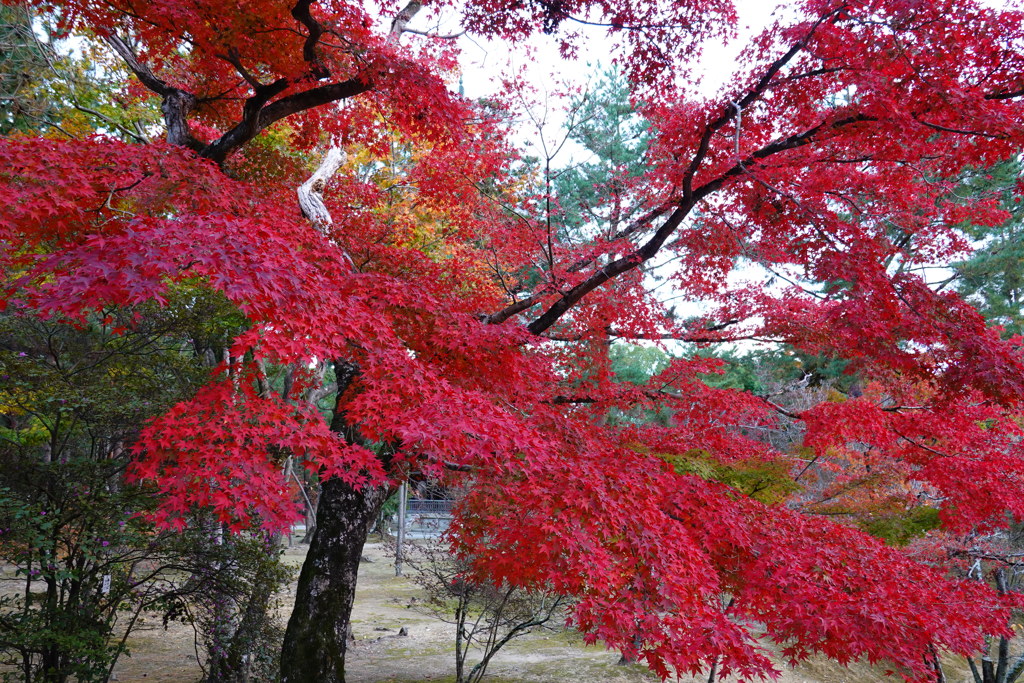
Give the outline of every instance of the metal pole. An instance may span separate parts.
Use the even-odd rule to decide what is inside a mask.
[[[395,570],[397,576],[402,576],[402,564],[406,527],[406,511],[407,485],[404,481],[400,486],[398,494],[399,498],[398,505],[398,519],[397,542]]]

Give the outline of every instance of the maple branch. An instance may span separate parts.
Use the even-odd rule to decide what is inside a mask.
[[[596,398],[588,396],[556,396],[551,399],[546,401],[541,401],[542,404],[555,405],[593,404],[597,402]]]
[[[988,133],[980,131],[959,129],[945,126],[925,121],[917,114],[912,113],[911,116],[916,122],[928,128],[939,131],[965,135],[983,137],[993,139],[1005,139],[1010,136],[1004,133]]]
[[[167,130],[167,139],[169,143],[191,149],[198,152],[203,151],[203,144],[191,135],[186,118],[197,106],[197,98],[193,94],[169,84],[155,75],[148,65],[141,62],[127,42],[115,33],[111,33],[104,39],[127,65],[144,86],[162,97],[161,108]]]
[[[526,327],[531,333],[539,335],[550,327],[587,294],[615,277],[636,268],[657,254],[668,238],[675,231],[697,203],[722,187],[729,180],[747,172],[747,166],[775,154],[805,146],[817,140],[817,135],[826,130],[833,130],[858,123],[878,120],[865,114],[857,114],[830,123],[826,121],[805,131],[774,142],[757,150],[715,179],[694,190],[684,193],[684,198],[670,216],[645,244],[631,253],[611,262],[571,289],[549,307],[542,315]]]
[[[795,413],[779,405],[765,396],[760,396],[754,395],[758,397],[766,404],[778,413],[795,420],[802,420],[800,413]]]
[[[621,339],[654,341],[659,340],[670,340],[679,342],[700,344],[705,343],[728,343],[746,340],[755,339],[754,335],[715,336],[707,334],[688,333],[684,334],[668,332],[655,334],[651,333],[633,333],[610,329],[608,332],[609,336]],[[728,327],[742,321],[732,320],[721,324],[718,324],[702,329],[702,333],[714,332]]]
[[[274,97],[283,92],[291,85],[291,80],[284,78],[280,78],[271,83],[253,86],[253,95],[246,100],[243,109],[242,120],[225,134],[202,150],[200,155],[221,164],[230,153],[253,138],[263,129],[277,119],[269,121],[263,121],[263,110],[266,104]]]
[[[769,89],[773,89],[778,86],[785,84],[794,82],[802,79],[848,71],[850,67],[846,66],[838,67],[822,67],[796,74],[789,75],[779,79],[769,86]]]
[[[699,334],[695,331],[688,333],[681,332],[643,333],[628,332],[615,329],[608,329],[605,334],[609,337],[632,340],[670,340],[688,343],[733,342],[748,339],[754,339],[753,335],[748,335],[721,337]],[[586,336],[582,334],[570,336],[562,335],[544,334],[545,338],[553,341],[566,342],[575,342],[582,341]],[[713,332],[723,329],[742,321],[735,319],[700,329],[699,332],[706,333]]]
[[[552,293],[552,288],[545,288],[528,297],[512,304],[494,314],[480,316],[481,321],[487,324],[499,324],[539,303],[544,297]],[[672,207],[668,204],[652,209],[629,225],[619,231],[613,236],[611,241],[616,241],[627,238],[663,215]],[[566,269],[568,273],[578,272],[595,261],[597,257],[591,257],[578,260]]]
[[[614,242],[629,237],[661,217],[671,209],[673,205],[672,203],[667,203],[652,209],[639,218],[617,232],[611,237],[610,242]],[[586,259],[581,259],[576,262],[566,270],[570,273],[577,272],[594,262],[595,258],[590,258]]]
[[[992,93],[985,95],[985,99],[990,100],[1001,100],[1014,99],[1020,97],[1024,97],[1024,89],[1020,89],[1020,90],[996,93]]]
[[[830,18],[846,10],[845,4],[818,18],[802,38],[792,45],[789,50],[770,65],[755,85],[739,101],[731,101],[725,106],[722,114],[716,119],[708,124],[703,133],[695,153],[683,177],[683,189],[684,197],[689,197],[693,193],[692,182],[710,149],[714,135],[765,93],[771,86],[775,76],[804,49],[819,27]]]
[[[865,114],[855,114],[850,116],[830,122],[825,121],[801,133],[793,135],[781,140],[777,140],[759,149],[752,153],[715,179],[703,185],[695,191],[695,195],[702,199],[723,186],[727,180],[745,174],[749,174],[748,166],[781,152],[800,148],[818,141],[817,135],[828,130],[836,130],[859,123],[872,122],[878,122],[878,117]]]
[[[105,40],[124,61],[137,78],[148,88],[154,92],[163,96],[167,96],[175,89],[156,76],[148,66],[139,61],[132,48],[117,34],[113,33],[105,37]]]
[[[551,293],[547,290],[543,290],[513,304],[494,314],[481,316],[481,321],[487,324],[499,324],[511,317],[532,307],[541,301],[545,295]]]
[[[251,74],[244,66],[241,62],[240,56],[238,52],[235,48],[231,48],[226,54],[218,54],[217,56],[232,65],[235,69],[249,85],[253,87],[254,89],[264,87],[262,83]]]
[[[944,458],[955,457],[949,454],[930,447],[905,435],[897,429],[890,427],[895,434],[908,443],[916,447],[931,453],[936,456]]]
[[[816,453],[813,458],[806,462],[805,466],[800,470],[800,472],[793,477],[793,482],[798,482],[809,470],[819,459],[821,455],[820,453]]]
[[[312,0],[300,0],[292,7],[291,16],[307,28],[308,34],[303,46],[303,59],[310,64],[311,75],[318,80],[330,76],[328,69],[320,63],[316,51],[316,47],[324,31],[320,23],[313,18],[310,11]]]
[[[356,77],[345,81],[330,84],[292,94],[267,104],[272,97],[286,89],[289,83],[286,79],[280,79],[265,87],[264,91],[255,95],[247,100],[242,121],[216,141],[201,151],[201,156],[220,163],[233,151],[251,140],[260,132],[273,123],[290,115],[339,100],[346,99],[371,90],[373,86],[371,81]]]
[[[335,404],[330,425],[331,431],[342,436],[347,444],[358,445],[370,449],[373,445],[363,436],[354,422],[348,419],[348,414],[345,408],[345,394],[355,383],[361,372],[359,366],[355,363],[340,359],[334,359],[333,364],[337,381],[337,390],[335,396]],[[385,458],[382,454],[381,458],[385,467],[390,464],[390,457]]]
[[[218,57],[229,62],[253,89],[253,94],[245,102],[241,121],[215,141],[205,145],[189,133],[187,118],[197,107],[198,99],[194,94],[170,85],[139,60],[125,40],[115,34],[106,37],[107,42],[145,86],[163,98],[161,107],[168,131],[167,142],[189,148],[220,164],[234,151],[251,140],[268,126],[287,116],[336,101],[350,98],[373,89],[372,75],[364,73],[346,80],[319,86],[271,101],[300,80],[311,78],[320,80],[329,76],[329,71],[318,61],[315,48],[325,30],[310,14],[311,0],[299,0],[292,9],[292,16],[309,30],[303,46],[303,57],[310,65],[310,71],[300,79],[279,78],[268,84],[260,83],[241,63],[237,52],[231,51]],[[396,16],[388,42],[395,42],[420,7],[420,3],[414,0]]]
[[[542,315],[527,326],[528,331],[538,336],[550,327],[588,293],[621,274],[637,267],[656,255],[670,235],[675,231],[700,198],[692,197],[683,201],[648,241],[640,248],[608,264],[564,294],[562,298],[552,304]]]
[[[531,333],[539,335],[550,327],[587,294],[612,279],[645,263],[658,253],[670,235],[674,233],[696,204],[721,188],[730,180],[740,175],[749,173],[748,166],[781,152],[796,149],[816,142],[820,134],[826,131],[834,131],[857,123],[877,121],[877,117],[864,114],[856,114],[830,122],[826,120],[816,126],[783,139],[779,139],[753,152],[716,178],[695,189],[692,186],[692,180],[707,152],[712,137],[708,130],[713,132],[726,124],[765,90],[771,78],[766,74],[755,88],[720,117],[710,124],[685,175],[683,198],[669,217],[644,245],[630,253],[611,262],[565,293],[540,316],[526,327]],[[796,54],[793,50],[808,40],[814,29],[809,34],[769,68],[772,76]],[[825,18],[813,25],[815,29]]]
[[[442,461],[441,464],[444,468],[451,471],[466,472],[472,472],[476,470],[473,466],[466,464],[460,464],[454,463],[447,461]]]
[[[684,518],[679,516],[668,510],[661,510],[666,516],[675,521],[683,523],[688,525],[691,523]]]

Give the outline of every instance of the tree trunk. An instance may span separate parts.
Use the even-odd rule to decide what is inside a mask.
[[[388,495],[388,487],[375,487],[357,491],[336,477],[323,484],[317,512],[316,528],[299,579],[295,605],[286,632],[281,659],[282,683],[344,683],[344,658],[359,564],[369,527]]]
[[[360,560],[369,529],[391,492],[388,485],[356,489],[338,478],[332,478],[322,483],[310,546],[299,576],[295,605],[286,631],[281,658],[281,683],[344,683],[344,660]],[[334,363],[337,384],[336,403],[330,428],[348,442],[369,447],[354,424],[349,421],[345,408],[345,394],[359,374],[358,365],[337,359]],[[390,464],[390,456],[385,448],[379,455],[386,471]]]

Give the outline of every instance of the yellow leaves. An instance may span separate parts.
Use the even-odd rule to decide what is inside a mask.
[[[374,154],[370,148],[364,145],[347,147],[346,154],[346,162],[343,168],[356,169],[363,169],[370,170],[371,174],[373,168],[377,167],[382,170],[386,167],[380,162],[379,156]]]
[[[12,429],[0,426],[0,438],[10,442],[19,444],[23,447],[30,447],[44,444],[52,438],[50,431],[38,418],[30,417],[20,429]],[[5,414],[3,410],[0,414]]]
[[[829,389],[825,399],[826,401],[834,403],[843,403],[847,401],[849,397],[844,393],[837,390],[833,388]]]
[[[429,272],[460,298],[483,298],[485,302],[500,301],[501,294],[488,258],[493,259],[493,249],[487,249],[487,234],[496,222],[484,220],[492,209],[476,189],[452,149],[401,140],[397,134],[382,135],[383,146],[367,141],[347,145],[344,150],[344,160],[326,192],[338,239],[352,256],[361,255],[359,268],[401,276],[414,272]]]
[[[682,454],[652,454],[672,465],[674,470],[678,473],[695,475],[704,479],[715,479],[715,468],[710,459],[710,454],[700,449],[694,449]]]
[[[50,438],[50,432],[46,426],[36,415],[36,407],[48,397],[42,392],[34,390],[24,383],[6,381],[6,388],[0,390],[0,415],[6,419],[0,420],[0,438],[26,446],[36,445],[44,443]],[[0,371],[4,370],[4,366],[0,362]]]
[[[709,452],[701,449],[693,449],[683,454],[652,454],[670,464],[677,473],[694,475],[706,480],[719,482],[727,485],[741,494],[767,504],[776,504],[785,500],[801,488],[789,476],[788,465],[784,463],[753,459],[726,464],[714,460]]]

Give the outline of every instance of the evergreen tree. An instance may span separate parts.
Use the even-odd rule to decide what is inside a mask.
[[[972,302],[991,321],[1004,327],[1007,335],[1024,333],[1024,213],[1021,180],[1023,170],[1020,158],[1001,164],[967,179],[962,190],[971,195],[996,194],[1003,209],[1010,214],[1005,223],[994,225],[970,225],[968,229],[972,237],[985,243],[968,259],[954,266],[958,291]]]
[[[649,143],[648,124],[638,113],[630,98],[629,86],[624,77],[614,67],[601,72],[593,89],[577,100],[573,107],[580,122],[570,130],[569,139],[581,147],[585,160],[558,173],[554,179],[554,190],[562,212],[561,217],[569,233],[609,239],[630,222],[643,205],[635,190],[634,182],[645,171],[644,159]]]

